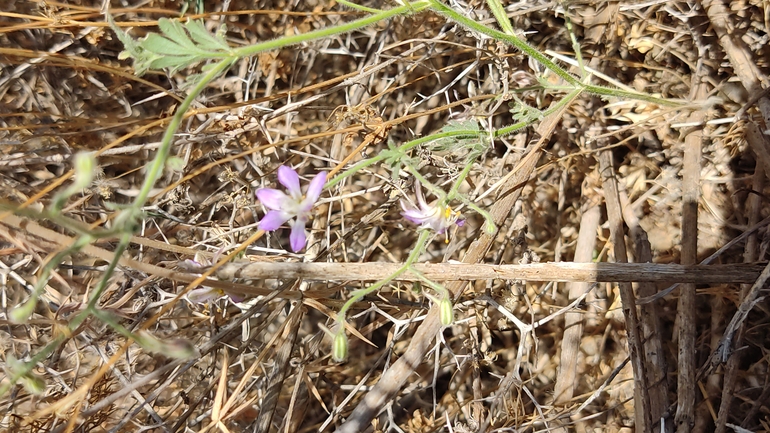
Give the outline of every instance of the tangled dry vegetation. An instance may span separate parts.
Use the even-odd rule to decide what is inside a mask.
[[[768,73],[770,8],[765,0],[703,1],[574,2],[522,1],[504,5],[518,35],[578,76],[567,17],[593,82],[691,103],[677,107],[583,94],[531,127],[496,141],[473,167],[461,191],[502,222],[494,236],[484,234],[482,217],[464,208],[467,223],[432,243],[419,262],[480,264],[535,266],[549,262],[605,262],[608,273],[566,274],[547,266],[538,276],[446,283],[455,295],[455,323],[439,331],[435,310],[411,280],[396,281],[356,305],[350,316],[348,360],[333,363],[329,339],[318,325],[329,325],[351,290],[371,283],[343,273],[343,263],[367,263],[373,275],[381,263],[403,263],[416,237],[416,229],[400,216],[399,198],[411,194],[411,179],[372,165],[326,192],[316,210],[307,254],[288,254],[288,230],[253,237],[265,209],[255,199],[256,188],[274,185],[277,166],[292,165],[305,177],[364,159],[397,144],[441,130],[451,120],[475,119],[488,131],[513,123],[516,102],[543,110],[565,94],[554,87],[543,90],[539,78],[559,86],[559,78],[509,46],[471,32],[432,12],[400,17],[364,29],[244,59],[210,85],[188,113],[171,149],[185,164],[167,169],[144,207],[146,214],[98,305],[129,332],[145,330],[164,342],[191,342],[199,353],[191,359],[175,359],[131,342],[105,321],[92,316],[71,332],[66,326],[103,275],[116,239],[103,237],[57,265],[30,320],[21,325],[7,320],[10,311],[28,298],[44,264],[75,239],[74,227],[111,228],[118,206],[133,201],[167,124],[185,94],[184,79],[198,69],[136,77],[96,0],[0,2],[0,143],[2,312],[0,316],[0,384],[8,385],[13,360],[28,361],[59,337],[62,341],[36,363],[29,379],[42,387],[36,395],[20,382],[0,397],[0,429],[13,432],[118,431],[342,432],[733,431],[770,431],[770,347],[764,265],[767,249],[767,175],[770,171]],[[207,1],[202,18],[211,32],[224,23],[229,45],[240,46],[327,27],[364,15],[328,1]],[[234,265],[297,263],[310,260],[331,265],[311,275],[271,274],[269,279],[221,271],[219,287],[249,296],[238,305],[225,298],[203,306],[179,296],[196,277],[178,266],[197,254],[213,261],[244,246]],[[158,18],[179,16],[182,5],[171,0],[110,1],[116,23],[137,38],[156,28]],[[90,187],[69,199],[58,217],[44,214],[54,195],[70,182],[74,153],[96,151],[99,169]],[[434,184],[445,185],[463,168],[463,155],[417,149],[421,172]],[[711,269],[691,267],[669,275],[645,267],[624,275],[621,262],[693,265],[707,259]],[[484,1],[453,2],[452,6],[475,21],[497,26]]]

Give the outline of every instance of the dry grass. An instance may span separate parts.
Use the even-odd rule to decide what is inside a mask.
[[[407,278],[358,303],[351,316],[349,360],[339,364],[330,359],[330,342],[318,325],[329,325],[351,290],[367,284],[341,272],[290,279],[289,274],[220,281],[220,287],[251,295],[238,306],[224,299],[203,307],[178,296],[196,277],[179,270],[178,263],[199,253],[209,258],[244,247],[242,262],[302,262],[303,256],[286,253],[288,231],[253,237],[264,210],[254,198],[256,188],[273,185],[277,166],[290,163],[306,176],[379,153],[389,142],[400,143],[438,131],[451,119],[475,118],[491,129],[513,123],[508,104],[492,98],[506,93],[542,110],[564,95],[526,87],[553,76],[510,47],[479,38],[433,13],[401,17],[365,30],[243,60],[208,87],[181,127],[171,153],[185,160],[185,169],[164,174],[146,207],[146,215],[99,305],[130,331],[148,330],[163,341],[190,341],[201,355],[185,361],[147,352],[95,317],[65,335],[66,326],[102,275],[116,239],[102,239],[57,266],[31,320],[23,325],[8,322],[8,312],[26,299],[44,264],[76,237],[72,226],[111,227],[116,212],[107,203],[129,204],[136,195],[169,118],[185,94],[182,84],[195,70],[135,77],[129,64],[117,57],[122,48],[92,0],[65,3],[0,0],[0,184],[3,206],[18,208],[0,215],[0,276],[1,282],[0,363],[32,357],[57,337],[63,340],[33,371],[46,385],[39,396],[18,385],[0,399],[0,430],[13,432],[72,431],[239,431],[278,432],[343,431],[461,432],[524,431],[723,431],[731,425],[754,431],[770,431],[769,318],[762,266],[743,267],[758,283],[738,274],[731,282],[689,275],[661,280],[642,271],[634,284],[616,277],[562,278],[548,272],[528,279],[474,279],[449,286],[456,295],[455,323],[438,333],[436,314]],[[484,235],[482,218],[467,211],[468,223],[452,233],[449,243],[434,241],[420,261],[507,264],[558,262],[652,262],[664,264],[732,264],[765,262],[767,251],[766,177],[770,172],[770,100],[768,96],[768,3],[750,0],[722,3],[703,2],[519,2],[506,7],[514,27],[532,45],[564,62],[574,56],[564,19],[565,7],[588,67],[618,86],[695,103],[682,110],[584,95],[530,129],[498,141],[473,168],[463,193],[475,199],[503,179],[507,184],[476,202],[501,222],[496,236]],[[308,256],[326,264],[404,262],[417,235],[399,214],[398,198],[409,186],[375,165],[329,191],[316,211]],[[207,2],[204,19],[211,30],[225,22],[230,45],[243,45],[331,26],[360,14],[322,2],[234,1]],[[91,187],[68,201],[59,220],[38,217],[72,176],[71,156],[82,150],[97,151],[100,170]],[[177,1],[112,3],[115,19],[137,37],[154,30],[157,18],[178,16]],[[462,154],[420,152],[421,171],[440,186],[462,169]],[[482,2],[467,2],[474,19],[494,27],[494,20]],[[654,297],[677,281],[688,283]]]

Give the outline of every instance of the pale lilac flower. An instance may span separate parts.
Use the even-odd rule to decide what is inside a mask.
[[[326,181],[326,172],[320,172],[310,182],[305,195],[303,195],[300,188],[299,177],[295,170],[287,166],[280,166],[277,173],[278,181],[287,189],[288,195],[279,190],[267,188],[257,189],[256,194],[259,201],[270,210],[259,223],[259,229],[267,231],[275,231],[282,225],[293,218],[289,223],[291,228],[290,241],[291,248],[295,253],[306,247],[307,237],[305,226],[310,218],[312,208],[320,196]]]
[[[245,299],[243,296],[228,292],[221,289],[207,286],[202,286],[192,290],[186,295],[189,301],[196,304],[203,304],[210,301],[214,301],[227,295],[233,303],[240,303]],[[179,264],[179,268],[189,272],[202,273],[210,264],[203,256],[196,253],[195,259],[189,259]]]
[[[189,301],[196,304],[204,304],[210,301],[215,301],[223,297],[228,296],[233,303],[239,303],[246,299],[242,296],[227,292],[221,289],[207,286],[203,286],[201,287],[190,291],[187,295]]]
[[[416,208],[411,204],[402,199],[400,203],[403,210],[402,215],[407,219],[423,228],[428,228],[442,235],[451,225],[462,226],[465,221],[461,218],[460,213],[454,211],[440,200],[430,205],[425,201],[420,183],[415,181],[415,193],[419,207]]]

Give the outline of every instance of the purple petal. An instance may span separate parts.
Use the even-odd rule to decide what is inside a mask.
[[[190,291],[187,295],[188,300],[193,303],[200,304],[215,300],[224,295],[221,290],[205,286],[200,288]]]
[[[283,224],[290,219],[292,215],[281,211],[277,211],[273,210],[268,212],[262,219],[259,223],[259,229],[266,231],[272,231],[276,230]]]
[[[261,188],[256,191],[256,195],[258,200],[265,206],[270,209],[275,210],[280,210],[284,208],[289,198],[282,192],[278,190],[267,188]]]
[[[290,235],[290,242],[291,248],[293,252],[298,252],[306,246],[307,238],[305,230],[305,225],[304,221],[297,221],[293,226]]]
[[[321,194],[325,183],[327,175],[326,172],[320,172],[311,180],[306,194],[307,200],[313,203],[317,201]]]
[[[412,209],[408,209],[401,213],[403,217],[412,222],[419,225],[423,224],[430,219],[430,218],[420,211]]]
[[[419,205],[421,209],[426,209],[429,207],[425,201],[421,185],[418,180],[415,183],[415,194]]]
[[[238,294],[227,292],[225,292],[233,303],[240,303],[244,301],[245,300],[245,296]]]
[[[295,170],[288,166],[281,166],[278,170],[277,176],[280,183],[288,190],[290,195],[294,197],[301,197],[301,192],[299,180],[299,176]]]

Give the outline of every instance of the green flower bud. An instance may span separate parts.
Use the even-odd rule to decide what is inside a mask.
[[[36,298],[31,298],[25,303],[11,310],[9,314],[9,318],[11,322],[19,324],[26,323],[27,321],[33,313],[36,305]]]
[[[451,325],[454,321],[453,305],[451,301],[448,296],[444,296],[439,302],[439,309],[440,319],[443,326],[447,326]]]
[[[490,235],[493,235],[496,231],[497,229],[494,223],[491,219],[489,219],[485,221],[485,228],[486,232]]]
[[[182,158],[175,156],[170,156],[166,161],[166,167],[171,170],[175,172],[180,172],[184,170],[185,166],[185,162]]]
[[[192,345],[192,343],[183,339],[174,339],[164,344],[164,355],[178,359],[188,359],[199,356],[200,354],[196,347]]]
[[[43,394],[46,388],[46,385],[43,379],[31,372],[26,372],[19,379],[19,381],[28,392],[35,395],[39,395]],[[8,354],[6,358],[6,365],[5,370],[8,375],[12,376],[18,373],[20,370],[25,369],[25,362],[16,359],[12,354]]]
[[[168,357],[180,359],[188,359],[199,355],[198,350],[189,342],[185,340],[176,339],[166,342],[162,341],[147,331],[141,331],[136,334],[136,340],[146,351],[163,355]]]
[[[22,385],[30,394],[37,395],[42,395],[46,389],[46,384],[44,380],[36,375],[31,373],[30,373],[19,378]]]
[[[340,326],[339,331],[334,335],[332,347],[332,358],[334,362],[343,362],[346,360],[348,353],[348,339],[344,329],[344,326]]]
[[[73,184],[68,189],[76,192],[89,186],[94,176],[96,161],[92,153],[88,152],[82,152],[75,155],[74,160],[75,179]]]

